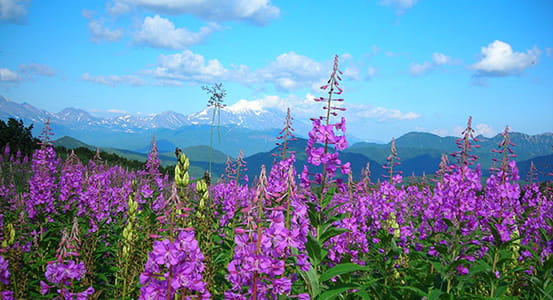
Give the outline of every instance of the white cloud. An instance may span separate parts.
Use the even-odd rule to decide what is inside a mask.
[[[26,0],[0,0],[0,22],[5,23],[10,23],[21,24],[25,23],[26,19],[27,11],[27,7],[30,1]]]
[[[440,53],[432,53],[432,62],[426,62],[419,64],[414,63],[410,65],[409,71],[410,75],[415,76],[420,76],[425,74],[431,71],[440,66],[450,64],[454,64],[452,58],[444,54]]]
[[[478,124],[475,129],[475,134],[478,135],[482,135],[486,137],[492,137],[496,135],[497,133],[491,126],[487,124],[481,123],[482,124]]]
[[[553,48],[548,48],[550,47],[546,48],[546,54],[548,57],[552,57],[553,55]]]
[[[260,111],[269,110],[267,109],[277,110],[285,113],[288,108],[290,108],[294,117],[300,120],[306,120],[322,113],[322,108],[323,104],[314,101],[315,97],[311,94],[306,94],[303,98],[293,94],[284,97],[273,95],[266,95],[261,98],[253,100],[242,99],[234,104],[227,107],[227,109],[236,112],[249,109],[254,109]]]
[[[518,74],[537,63],[541,51],[536,47],[524,53],[520,52],[514,52],[510,44],[497,40],[487,46],[481,48],[482,57],[480,61],[471,66],[477,71],[477,76],[506,76]]]
[[[82,14],[85,18],[89,19],[88,28],[91,35],[92,42],[99,43],[104,41],[109,42],[115,42],[121,40],[123,36],[123,30],[119,29],[111,30],[104,24],[104,20],[94,19],[94,11],[84,10],[83,9]]]
[[[437,135],[438,135],[442,137],[448,136],[448,131],[447,129],[439,128],[440,129],[435,129],[430,132]]]
[[[104,25],[101,21],[97,20],[89,20],[88,27],[90,31],[92,40],[97,43],[104,41],[111,42],[115,42],[121,40],[123,36],[123,32],[121,29],[111,30]]]
[[[108,109],[90,109],[89,112],[94,115],[97,116],[107,116],[116,115],[129,114],[130,112],[123,110],[112,108]]]
[[[252,110],[257,111],[265,111],[265,108],[280,108],[278,104],[281,100],[280,97],[268,95],[261,99],[248,101],[249,100],[242,99],[230,106],[226,107],[226,110],[230,111],[234,113],[239,113]]]
[[[55,70],[49,66],[44,64],[30,63],[32,64],[22,65],[19,68],[22,73],[30,75],[50,76],[54,76],[55,74]]]
[[[436,65],[442,65],[447,64],[451,62],[451,58],[441,53],[433,53],[433,60]]]
[[[400,110],[381,107],[373,107],[366,105],[355,105],[354,113],[353,113],[356,117],[376,119],[379,122],[383,122],[393,120],[410,120],[419,118],[421,115],[413,112],[409,112],[405,113],[400,111]]]
[[[419,0],[382,0],[379,4],[386,6],[390,6],[394,8],[398,14],[402,14],[403,13],[408,9],[412,8],[417,2]]]
[[[247,107],[257,109],[255,110],[276,109],[286,113],[287,108],[291,108],[294,115],[300,119],[308,119],[323,113],[322,107],[325,105],[319,102],[315,102],[313,94],[306,94],[305,97],[299,97],[294,95],[290,95],[286,97],[270,96],[266,96],[260,99],[252,100],[247,100],[243,99],[228,108],[232,110],[239,110]],[[383,122],[395,120],[412,120],[421,117],[421,115],[413,112],[401,112],[400,110],[381,107],[376,107],[364,104],[356,104],[344,102],[339,104],[335,103],[338,106],[346,108],[346,111],[339,114],[346,116],[346,118],[352,122],[361,122],[367,118],[374,119],[379,122]]]
[[[482,135],[486,137],[494,137],[497,133],[493,127],[489,125],[484,123],[480,123],[480,124],[471,127],[475,130],[474,136]],[[455,136],[461,136],[466,127],[458,126],[456,126],[453,130]]]
[[[296,54],[296,53],[292,51],[290,52],[281,54],[274,60],[276,61],[271,62],[267,68],[267,71],[275,72],[281,74],[297,76],[302,77],[313,77],[313,73],[317,73],[322,71],[322,64],[319,63],[305,56]]]
[[[346,67],[343,72],[343,77],[346,78],[353,80],[358,81],[364,78],[365,79],[370,79],[377,75],[377,70],[373,67],[372,66],[366,67],[366,72],[362,73],[360,69],[358,67],[354,66],[349,66],[351,67]]]
[[[36,75],[43,76],[54,76],[56,72],[52,68],[46,65],[42,64],[32,63],[33,64],[21,65],[19,67],[19,74],[16,72],[6,68],[0,68],[0,82],[18,82],[31,79]]]
[[[207,27],[202,27],[199,32],[191,32],[184,28],[175,28],[175,25],[170,21],[157,15],[153,17],[145,17],[141,30],[135,34],[134,39],[135,43],[145,45],[156,48],[175,49],[181,50],[198,43],[202,41],[218,27],[216,24],[212,23]]]
[[[367,69],[367,76],[369,79],[374,77],[375,75],[376,77],[377,71],[374,67],[370,66]]]
[[[247,21],[259,25],[264,25],[276,18],[280,15],[280,9],[271,4],[269,0],[228,0],[224,1],[212,0],[114,0],[109,7],[108,10],[115,14],[125,13],[135,8],[140,8],[155,12],[174,15],[183,14],[191,14],[209,21],[215,21],[219,22],[226,21]]]
[[[143,72],[159,79],[166,80],[172,80],[168,84],[173,85],[178,81],[212,82],[220,80],[228,80],[232,74],[216,59],[213,59],[206,62],[205,58],[201,55],[193,53],[189,50],[184,50],[183,52],[169,55],[160,55],[158,59],[158,66],[154,69]]]
[[[21,80],[21,78],[18,74],[11,70],[6,68],[0,68],[0,82],[17,82]]]
[[[369,55],[373,56],[374,55],[378,55],[376,54],[380,53],[381,49],[377,46],[373,44],[370,48],[371,48],[371,50],[369,54]]]
[[[103,76],[99,75],[97,76],[93,76],[88,73],[84,73],[82,76],[82,80],[114,87],[118,85],[124,85],[139,86],[146,85],[146,81],[138,76],[134,75],[113,75]]]
[[[340,60],[342,61],[349,60],[353,59],[353,55],[349,53],[346,53],[339,55]]]
[[[326,71],[322,64],[311,59],[305,56],[296,54],[296,53],[292,51],[280,55],[266,67],[256,72],[267,81],[276,83],[278,89],[289,90],[301,87],[308,87],[321,80],[321,75],[326,73]]]
[[[429,62],[425,62],[422,64],[411,64],[410,67],[409,71],[410,75],[415,76],[419,76],[424,74],[430,70],[433,66],[433,64]]]
[[[359,80],[361,79],[360,71],[358,68],[354,67],[348,67],[344,70],[343,74],[345,78],[347,78],[358,81]]]

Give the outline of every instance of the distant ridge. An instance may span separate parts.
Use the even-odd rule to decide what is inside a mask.
[[[28,125],[34,123],[34,133],[37,137],[42,129],[42,124],[50,117],[54,135],[70,148],[75,146],[96,147],[137,159],[146,160],[152,138],[156,137],[161,158],[164,164],[174,163],[174,151],[176,147],[187,149],[198,163],[209,162],[207,148],[200,148],[211,143],[213,147],[213,163],[220,163],[223,170],[226,156],[235,157],[242,150],[247,157],[251,157],[253,165],[262,160],[266,165],[271,160],[256,154],[274,152],[276,139],[285,117],[273,111],[244,107],[237,109],[226,109],[223,113],[225,124],[214,130],[210,124],[211,120],[209,108],[187,116],[172,111],[168,111],[155,115],[121,115],[109,118],[98,118],[79,108],[67,108],[58,113],[51,113],[37,108],[25,103],[19,104],[0,96],[0,119],[6,119],[11,117],[22,120]],[[396,139],[397,152],[403,163],[398,168],[403,170],[405,175],[433,172],[437,166],[433,162],[438,161],[442,154],[447,154],[451,162],[455,159],[448,155],[458,150],[455,137],[441,137],[432,133],[418,132],[410,132]],[[513,132],[510,140],[517,145],[511,148],[518,155],[515,159],[519,162],[553,154],[553,133],[546,133],[535,135]],[[390,143],[384,144],[366,142],[350,143],[356,139],[347,136],[351,146],[342,154],[344,162],[347,156],[361,164],[366,159],[380,165],[384,164],[389,153]],[[497,148],[503,137],[499,134],[490,138],[477,136],[479,148],[472,152],[478,156],[483,172],[491,167],[493,158],[498,156],[491,151]],[[298,141],[297,157],[299,162],[304,159],[305,146]],[[305,123],[295,120],[293,128],[304,128],[295,132],[307,131]],[[71,140],[63,141],[64,136],[72,137],[83,144]]]
[[[68,136],[64,136],[56,140],[54,140],[53,145],[56,147],[64,147],[68,149],[85,148],[87,148],[93,150],[97,148],[95,147],[87,144],[81,141],[71,137]]]
[[[398,147],[398,152],[407,154],[401,160],[401,164],[396,167],[398,171],[402,171],[404,177],[426,175],[431,176],[438,170],[441,156],[438,150],[432,149]],[[375,181],[382,180],[385,171],[379,161],[356,151],[374,150],[377,158],[382,159],[381,155],[389,155],[389,150],[383,145],[365,145],[368,143],[360,143],[360,145],[355,145],[347,151],[340,153],[340,159],[344,162],[350,162],[354,178],[359,179],[361,175],[361,171],[369,162],[371,173],[371,179]],[[552,176],[546,175],[553,172],[553,153],[547,155],[537,156],[527,160],[521,161],[517,164],[519,169],[521,179],[525,180],[530,168],[532,160],[538,170],[537,177],[538,181],[553,180]],[[201,177],[205,171],[209,169],[209,146],[201,145],[181,148],[191,161],[191,175],[196,178]],[[270,151],[257,153],[244,158],[248,170],[244,173],[252,179],[258,176],[263,164],[269,172],[275,160],[275,156],[280,155],[280,149],[275,146]],[[296,151],[296,162],[294,166],[298,174],[302,171],[303,165],[307,165],[305,151],[307,144],[307,139],[298,138],[297,140],[288,142],[289,152]],[[225,163],[228,156],[221,151],[213,150],[212,155],[212,168],[214,176],[218,177],[225,172]],[[93,150],[97,148],[72,137],[65,136],[54,141],[54,146],[61,146],[71,149],[83,147]],[[147,161],[147,153],[141,153],[134,151],[111,148],[99,148],[103,151],[116,154],[126,158],[142,161]],[[160,151],[159,156],[163,166],[174,165],[176,161],[173,150],[165,153]],[[482,171],[485,176],[489,176],[488,168],[482,167]],[[312,171],[321,171],[316,168],[312,168]],[[522,135],[523,140],[532,140],[526,138]],[[144,147],[150,149],[150,144]],[[417,140],[410,137],[410,141]],[[537,150],[546,151],[538,147]]]

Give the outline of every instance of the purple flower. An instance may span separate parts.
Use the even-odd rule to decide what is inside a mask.
[[[456,269],[458,275],[467,275],[469,273],[469,269],[461,264],[457,266]]]
[[[8,261],[4,259],[4,257],[0,255],[0,282],[4,284],[4,285],[8,285],[9,283],[9,279],[10,275]]]
[[[440,255],[438,251],[432,246],[431,246],[428,252],[429,255],[432,256],[438,256]]]
[[[65,261],[54,261],[53,263],[49,263],[46,267],[45,278],[50,282],[56,284],[60,284],[64,285],[69,286],[72,280],[80,280],[85,275],[86,271],[83,261],[76,264],[74,260],[67,260]]]
[[[180,231],[175,241],[171,242],[170,240],[166,239],[154,242],[153,249],[149,254],[143,273],[140,276],[140,283],[143,285],[140,290],[140,299],[166,299],[168,287],[170,287],[170,297],[172,298],[177,290],[184,289],[200,293],[203,298],[209,298],[209,293],[206,288],[206,284],[203,280],[202,274],[204,269],[203,261],[204,257],[199,248],[193,231]],[[161,276],[156,274],[164,274]],[[171,278],[170,282],[167,281]]]
[[[0,299],[5,300],[14,300],[16,299],[12,291],[3,291],[1,292],[0,293]]]

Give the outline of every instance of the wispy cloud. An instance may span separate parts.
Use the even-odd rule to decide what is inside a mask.
[[[280,55],[266,67],[256,72],[266,81],[272,82],[281,90],[287,91],[303,87],[309,87],[321,80],[321,74],[325,74],[326,70],[324,69],[323,64],[313,60],[305,56],[297,54],[292,51]]]
[[[33,79],[35,75],[36,76],[55,76],[55,70],[49,66],[44,64],[33,63],[27,64],[20,65],[18,71],[11,70],[7,68],[0,68],[0,82],[4,82],[15,83]]]
[[[21,65],[19,68],[21,72],[21,73],[26,74],[30,76],[34,75],[45,76],[55,76],[56,74],[54,69],[48,65],[35,63],[30,63],[32,64]]]
[[[105,42],[116,42],[121,40],[123,36],[123,29],[111,29],[106,26],[104,19],[94,19],[94,12],[87,10],[83,10],[82,14],[85,18],[89,19],[88,28],[91,35],[91,40],[96,43]]]
[[[525,52],[527,53],[518,52],[514,52],[511,46],[507,43],[497,40],[487,46],[481,48],[482,58],[476,63],[472,65],[472,69],[476,70],[476,76],[492,77],[496,77],[514,75],[522,73],[525,70],[535,65],[538,61],[541,51],[536,47]]]
[[[148,84],[144,79],[138,76],[134,75],[112,75],[104,76],[100,75],[96,76],[91,75],[88,73],[84,73],[82,76],[82,80],[104,85],[110,86],[115,87],[113,86],[123,85],[140,86]]]
[[[381,107],[375,107],[368,105],[352,105],[352,114],[356,117],[373,119],[379,122],[383,122],[397,120],[412,120],[421,117],[421,115],[413,112],[403,112],[399,110]],[[345,103],[343,107],[348,107]]]
[[[30,0],[0,0],[0,23],[4,23],[23,24],[26,22],[27,12],[27,8],[30,4]]]
[[[409,74],[413,76],[420,76],[426,73],[433,68],[433,64],[429,62],[425,62],[421,64],[417,64],[415,63],[410,65],[409,70]]]
[[[196,54],[189,50],[184,50],[183,52],[169,55],[160,55],[158,59],[158,66],[154,69],[145,71],[145,74],[153,76],[157,78],[184,81],[209,82],[217,81],[224,78],[229,71],[217,59],[207,60],[200,54]]]
[[[442,53],[432,53],[432,61],[428,61],[421,63],[411,63],[409,70],[409,74],[412,76],[420,76],[426,74],[440,66],[450,64],[454,64],[454,60],[450,57]]]
[[[419,0],[382,0],[379,4],[386,6],[390,6],[394,8],[398,14],[402,14],[407,10],[413,7],[418,1]]]
[[[184,28],[175,28],[175,25],[169,20],[156,15],[153,17],[146,17],[139,32],[136,32],[134,36],[134,43],[144,45],[156,48],[182,50],[201,42],[215,30],[219,28],[218,24],[212,23],[207,26],[200,28],[199,32],[192,32]]]
[[[8,82],[13,83],[21,81],[21,77],[15,72],[9,69],[5,68],[0,68],[0,82]]]
[[[498,132],[490,125],[484,123],[481,123],[473,127],[474,131],[475,129],[475,136],[482,135],[486,137],[494,137]],[[456,126],[453,130],[454,135],[457,136],[461,136],[463,131],[466,128],[461,126]]]
[[[304,119],[308,119],[323,113],[322,107],[321,103],[313,101],[315,97],[311,94],[307,94],[303,97],[299,97],[292,94],[285,97],[281,97],[273,95],[269,95],[255,100],[249,100],[243,99],[228,108],[235,109],[242,107],[254,107],[259,110],[268,109],[276,109],[284,112],[290,107],[296,117]],[[371,119],[379,122],[411,120],[421,117],[421,115],[413,112],[403,112],[397,109],[386,108],[382,107],[377,107],[365,104],[353,104],[346,101],[339,106],[347,109],[343,114],[350,120],[357,122],[361,120]]]
[[[279,92],[290,92],[305,88],[317,92],[327,79],[331,61],[318,62],[306,56],[298,54],[292,51],[278,55],[274,60],[270,62],[264,67],[254,70],[245,65],[225,65],[217,59],[210,59],[186,49],[181,52],[170,54],[163,54],[159,55],[156,63],[151,68],[135,71],[133,75],[92,76],[88,73],[83,74],[83,79],[89,81],[112,86],[132,82],[136,85],[181,86],[187,83],[193,83],[234,82],[263,89],[267,86],[274,86]],[[364,71],[354,66],[350,68],[346,64],[344,76],[354,80],[370,79],[376,75],[376,69],[368,66]]]
[[[280,9],[272,4],[269,0],[229,0],[225,1],[209,0],[196,1],[182,0],[114,0],[108,8],[111,13],[116,14],[126,13],[134,9],[139,8],[158,13],[173,15],[186,14],[190,14],[208,21],[222,22],[225,21],[245,21],[260,25],[265,25],[280,16]]]

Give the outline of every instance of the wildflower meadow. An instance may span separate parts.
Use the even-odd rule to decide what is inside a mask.
[[[11,155],[8,148],[0,157],[0,295],[4,299],[386,299],[553,299],[553,189],[551,183],[522,182],[513,155],[517,153],[506,129],[496,151],[496,161],[489,177],[484,178],[471,150],[478,146],[470,117],[459,141],[457,152],[443,155],[439,171],[414,183],[407,183],[396,169],[401,160],[392,142],[385,178],[372,178],[368,166],[362,175],[352,173],[350,163],[340,160],[340,153],[348,147],[346,119],[340,115],[344,110],[338,57],[335,58],[328,82],[321,88],[324,96],[314,99],[321,104],[321,115],[315,112],[305,154],[308,162],[299,173],[293,166],[296,153],[288,150],[287,143],[294,139],[292,119],[289,114],[277,139],[281,151],[272,164],[261,168],[256,178],[244,178],[246,166],[241,157],[229,162],[224,177],[192,178],[189,173],[190,162],[184,153],[177,148],[174,177],[162,174],[155,139],[144,168],[136,171],[106,164],[99,155],[85,164],[74,154],[62,160],[57,155],[50,140],[51,131],[47,123],[41,136],[40,148],[30,156]]]

